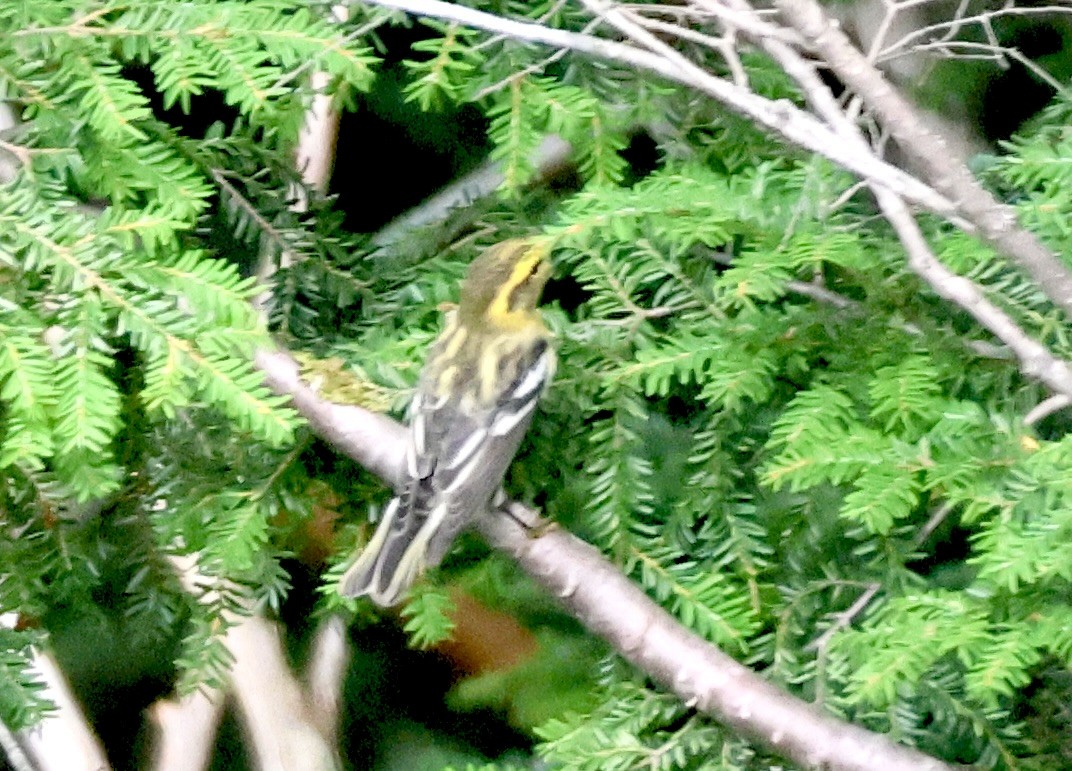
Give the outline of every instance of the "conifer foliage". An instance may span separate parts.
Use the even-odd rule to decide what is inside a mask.
[[[123,613],[138,621],[129,625],[148,641],[184,636],[192,682],[220,675],[226,662],[205,640],[217,636],[225,592],[212,608],[180,592],[166,555],[203,550],[205,571],[233,578],[255,596],[277,601],[286,584],[272,542],[279,464],[296,442],[296,417],[262,385],[251,355],[270,341],[251,300],[259,290],[233,257],[212,242],[212,211],[228,210],[238,243],[258,218],[257,239],[270,237],[272,220],[286,210],[287,157],[308,100],[299,71],[312,65],[331,74],[334,93],[368,86],[375,58],[312,10],[273,2],[135,3],[0,3],[0,26],[8,43],[0,54],[0,84],[13,125],[4,134],[8,178],[0,193],[0,295],[1,500],[5,521],[2,605],[34,625],[56,607],[71,604],[94,608],[102,590],[102,572],[117,569],[102,522],[124,522],[140,543],[117,568],[127,583],[119,593]],[[215,91],[233,118],[202,137],[183,133],[164,119],[170,107],[189,110],[192,98]],[[5,722],[18,727],[36,715],[30,684],[9,676],[4,685]],[[248,191],[267,199],[242,211],[233,203]]]
[[[781,686],[825,709],[943,759],[984,768],[1049,769],[1069,763],[1068,717],[1048,715],[1072,662],[1072,449],[1063,412],[1031,423],[1024,416],[1050,395],[974,322],[911,272],[894,232],[853,178],[824,159],[794,149],[687,89],[577,54],[560,55],[448,22],[429,21],[407,57],[404,99],[422,111],[470,101],[483,112],[504,183],[464,238],[443,249],[439,222],[390,244],[345,233],[332,203],[305,191],[310,211],[296,214],[291,154],[308,100],[307,73],[325,70],[339,104],[375,79],[377,30],[404,17],[357,5],[346,24],[328,23],[320,5],[285,1],[0,3],[0,88],[19,119],[0,144],[15,162],[0,195],[0,552],[0,608],[39,620],[62,605],[99,606],[105,593],[146,640],[168,640],[186,684],[220,681],[228,662],[218,642],[224,612],[281,605],[290,581],[280,562],[328,483],[350,498],[329,580],[370,533],[366,518],[389,494],[366,476],[323,479],[323,452],[253,368],[253,352],[272,343],[340,360],[400,415],[440,316],[476,246],[535,231],[555,237],[557,267],[544,310],[558,337],[560,367],[507,487],[590,542],[684,625]],[[778,760],[657,688],[612,656],[602,656],[585,699],[531,729],[539,752],[554,768],[768,769]],[[989,160],[984,179],[1052,249],[1069,252],[1069,101],[1061,96]],[[1072,359],[1068,320],[1037,286],[981,242],[933,215],[919,220],[934,251],[1059,359]],[[407,630],[421,646],[450,634],[449,599],[434,583],[457,583],[545,629],[556,645],[579,637],[502,558],[466,541],[405,614]],[[18,663],[39,632],[4,632],[0,716],[9,726],[30,724],[43,708]],[[552,198],[535,180],[534,153],[547,133],[572,143],[577,184]],[[579,3],[470,3],[505,16],[581,32],[592,19]],[[788,75],[752,51],[738,62],[762,96],[804,104]],[[205,575],[226,579],[198,598],[180,587],[166,558],[195,552]],[[274,277],[267,323],[255,308],[252,260],[292,258]],[[232,117],[196,135],[181,116],[214,94]],[[639,170],[626,150],[641,129],[658,144],[656,169]],[[689,55],[719,74],[723,63],[700,47]],[[324,608],[352,611],[325,590]]]

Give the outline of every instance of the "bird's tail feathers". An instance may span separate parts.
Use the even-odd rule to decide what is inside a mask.
[[[422,522],[403,506],[402,499],[395,497],[385,510],[384,517],[371,540],[340,581],[340,594],[349,597],[367,596],[380,607],[388,607],[398,604],[414,582],[426,568],[428,547],[434,528],[429,526],[442,517],[436,517],[437,512]]]

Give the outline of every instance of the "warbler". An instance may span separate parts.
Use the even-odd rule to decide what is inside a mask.
[[[547,241],[515,239],[488,248],[471,263],[463,280],[458,306],[447,314],[442,332],[432,346],[409,410],[409,428],[404,479],[387,507],[373,537],[339,583],[342,596],[366,596],[383,608],[397,604],[415,580],[427,569],[438,565],[457,535],[488,509],[531,421],[537,402],[553,375],[556,361],[550,334],[536,307],[551,270]]]

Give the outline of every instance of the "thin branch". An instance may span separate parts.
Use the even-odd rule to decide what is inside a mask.
[[[903,55],[899,51],[916,51],[923,45],[940,41],[950,41],[967,26],[977,25],[982,28],[989,39],[994,40],[993,20],[1007,16],[1026,17],[1031,15],[1040,16],[1048,16],[1072,14],[1072,7],[1053,5],[1029,7],[1021,4],[1009,3],[1000,8],[988,11],[984,11],[968,16],[964,15],[968,5],[967,0],[963,0],[956,14],[948,20],[935,22],[914,30],[886,46],[878,54],[877,61],[882,61],[897,55]],[[899,4],[897,8],[906,7],[909,4]],[[922,0],[921,5],[933,0]]]
[[[736,49],[736,28],[728,32],[722,37],[715,37],[689,28],[655,19],[648,18],[638,14],[628,12],[636,22],[644,28],[668,34],[713,50],[723,57],[729,69],[735,84],[746,89],[749,85],[748,78]]]
[[[388,247],[416,230],[434,223],[441,223],[454,211],[491,195],[500,188],[504,179],[500,163],[487,163],[447,186],[417,206],[388,223],[371,238],[371,243],[378,248]],[[549,135],[543,139],[530,160],[535,170],[537,179],[548,179],[558,172],[568,163],[573,150],[571,145],[556,135]]]
[[[938,507],[923,526],[917,533],[912,543],[911,550],[914,551],[922,546],[955,508],[953,503],[949,501],[945,501]]]
[[[827,696],[827,678],[826,674],[829,654],[829,646],[835,635],[840,631],[851,624],[855,618],[865,610],[880,590],[881,584],[876,582],[868,585],[866,589],[848,609],[835,615],[833,624],[817,638],[804,647],[805,651],[816,650],[816,667],[817,673],[815,691],[815,705],[820,706],[825,704]]]
[[[834,635],[851,624],[858,615],[863,612],[877,594],[881,588],[881,584],[872,582],[850,607],[834,616],[834,623],[819,636],[804,647],[805,651],[815,650],[825,652]]]
[[[468,99],[472,102],[478,102],[529,75],[544,71],[548,67],[564,57],[567,53],[567,49],[560,49],[541,60],[529,65],[523,69],[512,73],[505,78],[480,90]],[[587,27],[584,31],[588,31]]]
[[[788,291],[840,309],[861,314],[866,312],[867,308],[863,303],[835,292],[823,286],[801,280],[787,280],[784,285]],[[1007,360],[1013,358],[1013,354],[1008,348],[988,341],[971,339],[962,341],[963,345],[979,357],[988,359]],[[924,331],[917,325],[911,322],[896,322],[897,327],[914,336],[924,335]],[[712,252],[711,260],[727,266],[732,266],[733,262],[731,257],[721,252]]]
[[[982,290],[970,280],[954,273],[937,259],[904,201],[889,189],[869,182],[884,215],[893,227],[907,254],[909,267],[929,284],[938,295],[962,308],[1006,345],[1019,360],[1021,372],[1044,383],[1057,393],[1072,396],[1072,365],[1056,356],[1022,330],[1010,316],[986,298]],[[845,143],[863,144],[859,130],[848,121],[828,88],[815,71],[797,52],[779,41],[757,41],[800,85],[812,106],[833,128]],[[858,66],[871,69],[881,81],[881,77],[854,48]],[[747,8],[746,0],[725,0],[728,4],[743,11]],[[778,0],[782,3],[812,1],[808,0]]]
[[[468,101],[477,102],[528,75],[542,71],[565,56],[569,49],[562,48],[557,50],[542,60],[534,63],[485,88],[468,98]],[[566,4],[567,0],[557,0],[547,11],[539,17],[538,21],[542,23],[556,13]],[[481,50],[490,44],[500,42],[505,36],[497,36],[479,43],[474,50]],[[588,34],[598,23],[594,19],[581,30],[581,34]]]
[[[1072,396],[1062,394],[1058,394],[1045,399],[1029,411],[1025,416],[1023,420],[1025,426],[1032,426],[1048,416],[1069,406],[1072,405]]]
[[[859,175],[896,191],[907,199],[943,216],[952,215],[954,208],[951,201],[904,171],[842,142],[823,124],[787,100],[770,101],[729,81],[712,75],[675,52],[671,59],[626,44],[531,23],[515,21],[440,0],[362,0],[365,4],[393,8],[418,15],[443,19],[518,39],[571,50],[632,66],[695,89],[711,97],[783,136],[794,144],[821,154]]]
[[[1065,99],[1072,97],[1072,91],[1047,71],[1017,49],[1012,47],[967,41],[953,41],[922,44],[915,48],[914,52],[934,51],[945,59],[988,60],[1002,63],[1006,57],[1017,62],[1054,91]]]
[[[725,6],[704,4],[700,7],[670,6],[652,6],[644,4],[620,3],[616,5],[621,10],[644,18],[646,23],[653,14],[672,17],[679,22],[690,19],[705,23],[716,21],[721,23],[728,29],[736,29],[746,34],[780,40],[794,46],[805,46],[805,41],[796,32],[765,20],[761,12],[740,14]]]
[[[44,685],[39,697],[54,704],[55,709],[32,728],[9,735],[14,743],[9,749],[4,742],[11,764],[28,763],[31,771],[106,771],[111,767],[101,744],[78,702],[58,662],[50,652],[36,649],[32,650],[28,673]],[[14,628],[18,614],[8,612],[0,616],[0,626]]]
[[[775,0],[775,4],[789,24],[811,42],[833,72],[868,104],[908,156],[912,158],[932,185],[955,204],[958,211],[996,248],[1024,269],[1055,304],[1072,315],[1072,273],[1036,236],[1019,225],[1013,209],[997,201],[948,150],[943,139],[924,125],[913,105],[890,85],[831,19],[815,0]]]
[[[876,187],[873,190],[886,219],[890,222],[907,252],[909,267],[928,283],[937,294],[962,308],[1003,342],[1018,358],[1022,374],[1040,380],[1056,393],[1072,397],[1072,368],[1069,363],[1053,355],[1047,348],[1030,337],[1003,310],[986,298],[981,289],[970,280],[954,273],[937,259],[903,200],[886,190]]]
[[[390,18],[386,15],[381,17],[375,17],[359,27],[347,33],[339,42],[339,46],[341,47],[353,42],[389,22]],[[318,61],[314,58],[306,61],[284,74],[275,82],[270,90],[275,91],[295,80],[304,73],[309,71],[317,65]],[[345,8],[337,6],[333,10],[333,14],[338,21],[346,21]]]

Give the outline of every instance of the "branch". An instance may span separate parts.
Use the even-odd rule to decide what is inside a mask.
[[[226,634],[226,644],[235,656],[230,675],[231,688],[250,737],[250,746],[256,762],[255,767],[261,771],[322,771],[339,767],[335,752],[334,729],[327,734],[320,730],[324,723],[310,705],[304,689],[291,670],[284,650],[279,625],[258,615],[240,619]]]
[[[417,206],[389,222],[372,237],[371,244],[377,248],[390,247],[403,239],[407,234],[430,225],[442,223],[455,211],[494,194],[501,186],[504,180],[501,162],[491,162],[482,165],[434,194]],[[543,139],[530,160],[536,172],[537,179],[549,179],[567,167],[573,148],[569,143],[556,135],[549,135]]]
[[[1031,426],[1052,414],[1065,408],[1072,405],[1072,397],[1066,396],[1062,394],[1058,394],[1045,399],[1029,411],[1024,417],[1023,421],[1025,426]]]
[[[181,699],[162,699],[154,703],[149,710],[150,719],[157,729],[154,743],[152,771],[202,771],[209,768],[218,726],[223,716],[225,695],[221,691],[201,689]]]
[[[17,732],[4,731],[1,743],[11,765],[20,771],[27,769],[34,771],[107,771],[110,767],[106,754],[73,693],[56,659],[49,652],[36,649],[32,651],[28,673],[45,685],[39,696],[54,705],[55,710],[30,729]],[[13,628],[17,619],[17,613],[5,613],[0,618],[0,626]]]
[[[902,170],[841,141],[828,127],[787,100],[774,101],[764,98],[733,82],[714,76],[671,49],[672,57],[658,54],[629,45],[592,36],[504,18],[440,0],[361,0],[364,4],[403,10],[417,15],[448,20],[518,39],[571,50],[628,65],[689,87],[709,96],[781,135],[796,145],[820,154],[861,176],[896,191],[907,199],[943,216],[953,216],[956,207],[950,200]]]
[[[873,52],[874,62],[879,63],[942,43],[947,43],[969,26],[978,26],[990,43],[996,43],[993,21],[1006,17],[1053,16],[1072,13],[1072,8],[1056,4],[1026,7],[1022,4],[1008,3],[1001,7],[965,15],[968,3],[961,3],[953,17],[944,21],[935,21],[906,32],[900,39],[888,44],[876,36],[878,44]]]
[[[352,659],[346,625],[338,614],[325,619],[318,625],[309,660],[306,666],[307,693],[311,718],[321,734],[333,740],[338,735],[344,684],[348,666]]]
[[[949,771],[951,766],[822,712],[797,697],[785,693],[680,624],[592,547],[564,530],[555,528],[538,537],[520,523],[539,520],[537,512],[515,503],[508,503],[509,515],[500,510],[479,521],[478,529],[493,546],[512,555],[522,567],[590,630],[613,646],[622,656],[698,710],[755,739],[802,766],[837,771]],[[336,405],[322,400],[298,376],[298,365],[284,353],[261,351],[255,359],[272,391],[286,396],[325,440],[393,485],[402,479],[406,428],[384,416],[355,407]]]
[[[860,314],[868,313],[868,309],[863,303],[833,291],[826,287],[812,283],[798,280],[787,280],[785,284],[786,289],[790,292],[842,310]],[[985,340],[971,339],[961,339],[962,344],[969,350],[981,358],[1004,360],[1012,359],[1013,355],[1008,348]],[[914,337],[924,335],[923,329],[911,321],[890,322]],[[731,257],[721,252],[713,252],[710,259],[722,265],[733,266],[733,261]],[[1069,404],[1068,397],[1056,396],[1051,399],[1064,399]]]
[[[885,217],[892,225],[907,253],[909,267],[929,284],[938,295],[961,307],[1004,342],[1019,360],[1021,372],[1029,377],[1038,379],[1059,394],[1072,397],[1072,368],[1066,361],[1056,357],[1044,346],[1030,337],[1003,311],[985,297],[982,291],[975,283],[953,272],[936,258],[907,206],[901,198],[883,188],[875,187],[874,192]]]
[[[869,181],[883,214],[893,227],[907,254],[909,267],[927,283],[938,295],[962,308],[1005,344],[1019,360],[1021,373],[1040,380],[1058,394],[1072,397],[1072,367],[1030,336],[1004,311],[986,298],[982,289],[967,278],[957,275],[937,259],[919,228],[918,224],[902,198],[888,189]],[[758,38],[757,43],[795,79],[816,112],[832,126],[844,143],[855,145],[866,145],[856,126],[849,121],[812,65],[793,49],[779,40]],[[726,4],[742,13],[750,10],[746,0],[723,0]],[[870,69],[880,80],[881,75],[857,52],[858,66]],[[697,0],[703,5],[713,5],[716,0]],[[976,186],[967,170],[960,167]],[[792,3],[798,0],[779,0]]]
[[[254,613],[253,608],[245,608],[249,616],[226,610],[223,618],[228,625],[223,641],[232,657],[227,693],[233,696],[249,743],[249,750],[258,771],[321,771],[338,767],[333,730],[328,735],[320,730],[325,721],[309,703],[304,687],[290,669],[278,624]],[[210,704],[188,699],[187,708],[196,712],[192,719],[198,732],[188,737],[206,742],[207,746],[188,747],[187,751],[194,758],[210,755],[216,724],[223,710],[213,709],[213,702],[221,704],[225,694],[215,691],[206,694]],[[184,588],[200,597],[202,602],[211,602],[222,580],[201,574],[197,554],[168,557]],[[173,731],[188,729],[188,722],[157,719],[161,734],[158,738],[157,769],[166,769],[164,749],[179,741]],[[195,760],[178,766],[184,769],[199,769]],[[172,735],[162,733],[166,728]],[[166,706],[163,717],[168,717]]]
[[[72,692],[58,663],[51,654],[41,651],[34,651],[30,672],[36,672],[46,685],[46,690],[41,695],[56,705],[58,712],[47,717],[23,735],[27,752],[37,763],[36,768],[45,771],[104,771],[110,767],[105,752]]]
[[[815,0],[775,0],[775,4],[790,25],[809,40],[834,73],[868,104],[905,153],[916,163],[931,185],[954,203],[956,208],[992,246],[1009,257],[1027,272],[1052,301],[1067,313],[1072,314],[1072,273],[1036,236],[1020,226],[1012,208],[997,201],[950,152],[941,136],[927,128],[912,104],[891,85],[826,14]]]

